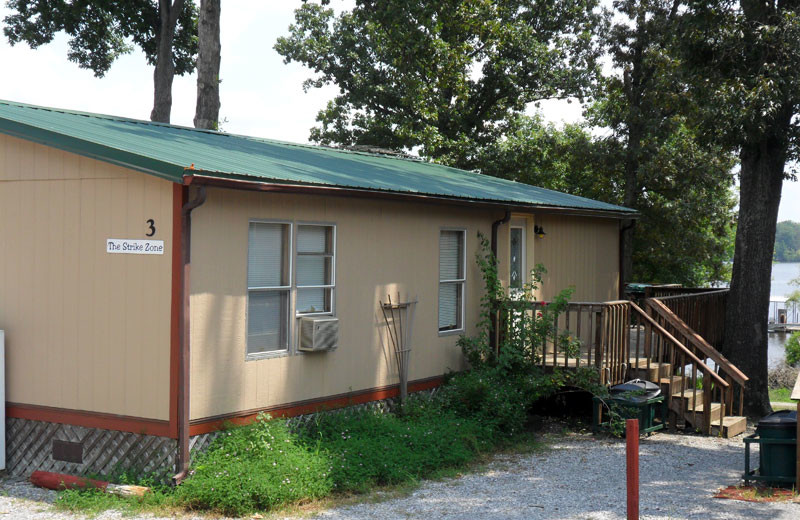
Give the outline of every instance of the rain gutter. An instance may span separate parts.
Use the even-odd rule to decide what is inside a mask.
[[[189,429],[189,405],[190,393],[189,389],[190,369],[190,285],[191,251],[191,212],[204,203],[207,195],[205,186],[199,185],[193,196],[181,209],[181,253],[183,268],[181,283],[182,311],[180,315],[180,344],[178,386],[178,441],[177,474],[173,476],[173,482],[178,485],[187,477],[190,462]]]

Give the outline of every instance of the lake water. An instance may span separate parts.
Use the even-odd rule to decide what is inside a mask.
[[[800,263],[775,263],[772,267],[772,272],[771,295],[772,299],[787,297],[790,293],[799,288],[791,286],[789,281],[800,277]]]
[[[772,269],[771,300],[783,300],[792,292],[798,288],[790,285],[790,281],[800,277],[800,263],[774,263]],[[768,362],[770,366],[773,366],[783,359],[785,353],[784,346],[790,335],[783,333],[768,333]]]

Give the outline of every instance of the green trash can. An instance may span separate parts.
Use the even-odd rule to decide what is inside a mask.
[[[639,419],[639,433],[650,433],[664,428],[666,421],[666,412],[664,397],[661,393],[660,386],[654,383],[639,379],[635,379],[609,388],[609,398],[605,402],[598,396],[593,397],[593,432],[610,426],[609,422],[602,419],[603,405],[613,406],[623,419]],[[655,423],[657,409],[661,410],[660,415],[661,423]]]
[[[762,440],[759,451],[760,468],[759,473],[766,480],[773,478],[780,478],[772,482],[784,482],[788,479],[794,480],[796,477],[797,411],[781,410],[767,415],[758,422],[757,433]]]

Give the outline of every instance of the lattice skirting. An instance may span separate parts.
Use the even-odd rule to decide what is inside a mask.
[[[174,472],[177,444],[175,439],[146,435],[15,418],[7,418],[6,422],[7,468],[8,474],[15,476],[26,476],[36,470],[43,470],[78,475],[92,474],[109,475],[124,469],[170,474]]]
[[[7,473],[13,476],[27,476],[35,470],[51,471],[75,475],[112,475],[122,470],[129,469],[145,473],[161,473],[169,477],[174,473],[176,465],[177,443],[175,439],[93,428],[15,418],[6,418]],[[378,413],[390,413],[397,405],[397,398],[391,398],[318,413],[346,413],[353,410],[368,409]],[[222,432],[211,432],[189,438],[192,456],[206,450]],[[307,426],[317,413],[288,418],[290,429],[297,430]],[[437,390],[433,389],[413,394],[420,397],[433,395]]]

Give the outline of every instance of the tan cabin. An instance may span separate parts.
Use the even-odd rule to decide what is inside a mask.
[[[619,299],[620,222],[633,216],[626,208],[408,158],[294,144],[134,120],[0,101],[0,330],[5,330],[8,471],[24,475],[35,469],[101,473],[119,465],[139,464],[143,470],[186,465],[189,449],[227,421],[248,421],[261,412],[287,416],[392,397],[398,392],[398,373],[387,339],[380,303],[390,298],[416,302],[409,375],[410,392],[437,386],[446,372],[467,368],[456,340],[475,331],[484,284],[475,261],[481,233],[496,244],[499,271],[506,287],[520,287],[536,263],[549,269],[538,298],[548,299],[559,290],[573,285],[575,301],[600,302]],[[314,336],[315,327],[331,334]]]

